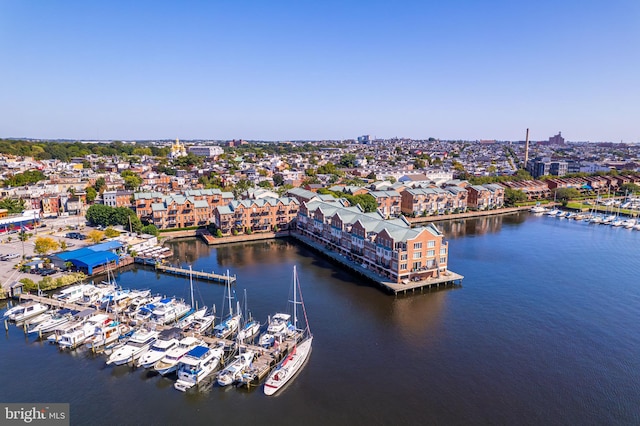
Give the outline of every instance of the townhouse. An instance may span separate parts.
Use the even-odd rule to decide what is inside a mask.
[[[303,203],[300,208],[297,220],[297,230],[303,235],[323,245],[328,249],[339,253],[368,269],[396,283],[406,282],[436,277],[447,270],[448,258],[448,244],[444,240],[443,235],[434,224],[414,229],[404,217],[386,221],[380,212],[366,213],[358,206],[347,206],[341,199],[330,203],[318,200]]]
[[[235,200],[223,206],[214,207],[212,221],[224,236],[240,233],[266,232],[290,229],[298,214],[300,204],[297,199],[288,197],[275,198],[269,197],[255,199]]]

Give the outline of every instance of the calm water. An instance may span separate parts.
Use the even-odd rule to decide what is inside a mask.
[[[269,314],[286,308],[293,264],[298,266],[304,298],[315,339],[311,359],[297,379],[277,397],[265,397],[261,391],[213,387],[203,392],[182,394],[172,388],[173,381],[136,369],[104,366],[104,358],[85,352],[61,353],[54,347],[24,336],[21,330],[12,326],[0,345],[0,366],[4,374],[0,390],[0,402],[70,402],[72,424],[299,424],[327,425],[470,424],[640,424],[640,232],[524,214],[440,224],[450,241],[450,268],[466,276],[461,288],[402,297],[390,296],[316,256],[305,248],[286,241],[234,245],[213,249],[191,239],[173,243],[179,255],[174,262],[216,272],[228,269],[238,277],[237,293],[247,290],[250,311],[264,322]],[[188,281],[141,269],[122,273],[117,279],[124,287],[149,288],[167,295],[188,296]],[[201,282],[195,287],[198,301],[221,308],[224,287]]]

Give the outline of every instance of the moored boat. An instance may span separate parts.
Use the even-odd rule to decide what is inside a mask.
[[[156,362],[153,367],[156,371],[162,375],[166,375],[177,370],[181,358],[187,354],[193,348],[204,343],[192,336],[187,336],[180,340],[177,346],[169,350],[162,359]]]
[[[111,364],[120,365],[137,360],[143,353],[147,351],[156,340],[159,333],[157,331],[144,328],[142,328],[133,333],[126,343],[111,354],[106,362],[107,365]]]
[[[235,357],[235,360],[225,367],[217,376],[217,381],[220,386],[226,386],[234,383],[242,379],[242,375],[250,366],[256,353],[251,350],[246,350]]]
[[[199,384],[218,368],[221,359],[224,353],[223,346],[218,346],[211,348],[205,345],[199,345],[190,350],[181,360],[178,370],[178,379],[174,385],[175,389],[179,390],[183,392]]]

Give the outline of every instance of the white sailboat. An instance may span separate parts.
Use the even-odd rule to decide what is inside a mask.
[[[239,331],[236,339],[240,342],[244,342],[254,337],[259,331],[261,326],[260,322],[252,318],[248,310],[247,305],[247,299],[246,288],[244,291],[244,323],[242,327]]]
[[[246,350],[235,357],[235,360],[224,368],[217,376],[217,381],[220,386],[226,386],[242,379],[242,374],[250,367],[255,355],[255,352],[251,350]]]
[[[296,340],[296,343],[291,351],[279,365],[271,372],[266,381],[264,387],[264,391],[265,395],[272,395],[276,393],[300,371],[311,353],[313,337],[310,330],[304,305],[297,275],[296,267],[294,265],[293,276],[293,314],[294,316],[293,325],[299,334]],[[297,305],[301,305],[305,323],[305,329],[298,328]]]
[[[234,316],[232,304],[232,298],[230,284],[230,280],[228,277],[227,282],[227,290],[225,298],[229,299],[228,300],[228,305],[229,313],[227,317],[214,327],[214,335],[218,338],[225,339],[237,332],[240,324],[241,315],[238,311]],[[229,273],[227,270],[227,277]]]

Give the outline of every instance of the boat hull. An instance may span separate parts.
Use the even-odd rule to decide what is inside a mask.
[[[296,346],[294,353],[288,355],[285,359],[269,376],[264,386],[264,393],[268,396],[274,395],[296,376],[303,367],[311,352],[312,348],[312,342],[313,338],[310,337]]]

